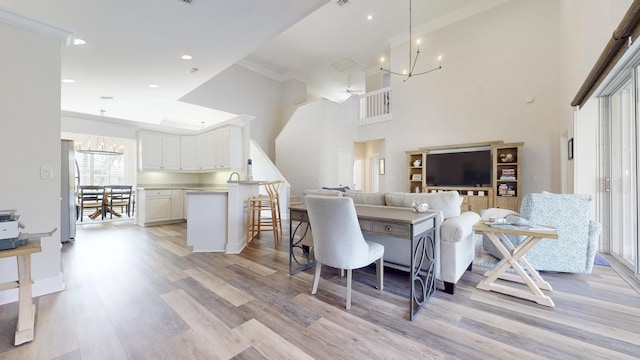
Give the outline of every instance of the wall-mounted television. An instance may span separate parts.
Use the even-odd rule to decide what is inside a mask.
[[[487,187],[491,186],[492,161],[491,148],[474,148],[472,149],[462,149],[435,151],[428,153],[426,159],[426,182],[427,186],[478,187]]]

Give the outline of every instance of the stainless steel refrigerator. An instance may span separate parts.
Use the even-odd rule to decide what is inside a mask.
[[[75,206],[76,174],[75,157],[74,144],[73,140],[63,140],[61,142],[61,204],[61,222],[60,226],[61,232],[61,242],[67,242],[74,239],[76,234],[76,211]]]

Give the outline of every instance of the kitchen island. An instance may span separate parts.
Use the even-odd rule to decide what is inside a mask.
[[[227,226],[228,190],[219,190],[217,191],[186,191],[187,203],[187,245],[192,247],[193,252],[225,252],[227,240]]]
[[[206,190],[186,191],[187,201],[187,244],[193,247],[193,252],[224,252],[230,254],[239,254],[246,245],[246,219],[247,213],[246,209],[247,199],[259,193],[259,181],[229,181],[227,190]]]

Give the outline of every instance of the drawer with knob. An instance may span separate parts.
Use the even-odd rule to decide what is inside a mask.
[[[410,234],[410,225],[406,224],[395,223],[389,222],[382,222],[374,221],[371,225],[371,232],[393,236],[407,238]]]

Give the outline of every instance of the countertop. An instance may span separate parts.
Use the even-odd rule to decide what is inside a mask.
[[[238,181],[234,180],[232,181],[227,181],[228,184],[232,184],[249,185],[257,185],[265,181],[252,181],[242,180]]]
[[[215,192],[226,191],[229,189],[227,184],[250,185],[258,185],[264,181],[247,181],[243,180],[237,181],[228,181],[224,184],[140,184],[136,186],[137,189],[142,190],[163,190],[167,189],[171,190],[176,189],[176,190],[207,191]]]
[[[229,187],[225,184],[141,184],[137,186],[137,190],[163,190],[167,189],[172,190],[203,191],[227,191]]]
[[[190,196],[195,195],[227,195],[229,190],[225,189],[208,189],[206,190],[185,190],[185,194]]]

